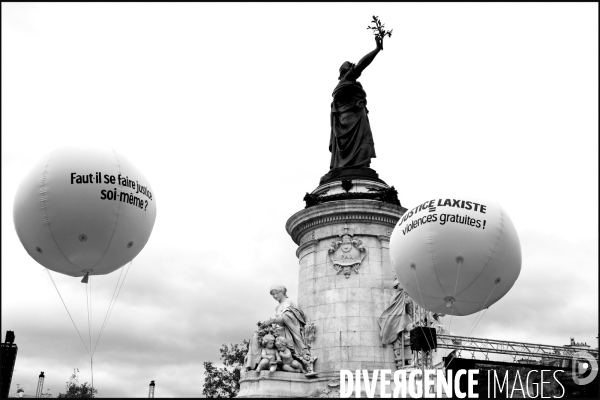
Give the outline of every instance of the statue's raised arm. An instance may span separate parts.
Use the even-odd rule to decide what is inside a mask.
[[[356,65],[356,70],[359,75],[361,74],[363,70],[367,68],[375,58],[378,53],[382,50],[382,41],[381,39],[376,37],[375,40],[376,44],[376,48],[370,52],[365,55]]]

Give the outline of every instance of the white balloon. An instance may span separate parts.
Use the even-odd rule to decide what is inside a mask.
[[[425,309],[442,314],[469,315],[491,306],[508,292],[518,278],[521,267],[521,248],[516,230],[509,216],[497,202],[467,198],[441,198],[428,201],[406,212],[393,231],[390,241],[390,256],[399,281],[411,298]]]
[[[71,276],[98,275],[113,272],[137,256],[149,239],[156,217],[156,199],[153,191],[145,176],[125,158],[110,148],[63,147],[57,149],[42,159],[25,177],[19,187],[15,198],[13,214],[15,227],[21,243],[32,258],[48,269]]]

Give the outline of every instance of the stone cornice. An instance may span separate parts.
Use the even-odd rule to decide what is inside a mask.
[[[296,251],[296,257],[300,258],[299,257],[299,256],[303,250],[304,251],[307,248],[314,246],[316,247],[318,244],[318,240],[311,240],[304,243],[300,245]]]
[[[317,205],[300,211],[290,217],[286,223],[286,230],[294,242],[299,245],[299,239],[306,230],[316,228],[321,226],[343,222],[364,222],[369,223],[376,222],[394,227],[397,222],[407,209],[403,207],[375,200],[361,199],[355,200],[347,200],[333,201]]]

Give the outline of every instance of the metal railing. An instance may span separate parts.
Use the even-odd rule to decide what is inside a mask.
[[[598,359],[598,351],[593,349],[577,348],[560,346],[508,341],[479,338],[447,335],[437,335],[437,347],[471,352],[473,357],[476,352],[485,354],[485,360],[489,360],[488,355],[491,353],[511,355],[515,359],[519,356],[538,358],[546,358],[554,360],[571,360],[575,354],[582,352],[588,352]]]

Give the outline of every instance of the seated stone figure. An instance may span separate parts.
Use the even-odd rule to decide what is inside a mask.
[[[273,328],[273,333],[275,337],[283,337],[286,339],[287,347],[291,352],[293,358],[300,359],[307,349],[304,336],[304,327],[306,323],[304,313],[296,307],[296,304],[287,297],[287,289],[281,285],[272,285],[270,292],[274,299],[279,303],[275,310],[275,317],[263,322],[260,328],[264,329],[269,327]],[[248,352],[245,359],[245,366],[247,370],[253,369],[262,359],[260,346],[258,342],[258,335],[256,331],[250,340]]]
[[[301,363],[293,359],[291,350],[288,347],[287,340],[282,335],[275,340],[275,344],[278,352],[281,359],[281,370],[289,372],[306,373]]]
[[[277,368],[278,363],[283,362],[278,351],[275,347],[275,337],[272,335],[265,335],[262,340],[263,348],[261,352],[261,360],[258,364],[256,371],[260,371],[268,368],[270,372],[274,372]]]

